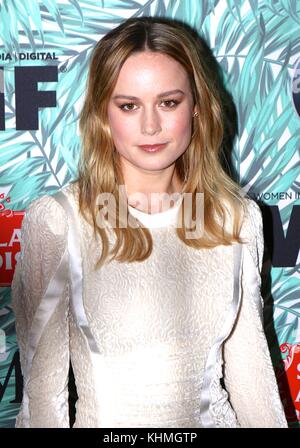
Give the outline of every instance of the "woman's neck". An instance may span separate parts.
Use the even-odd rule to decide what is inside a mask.
[[[127,195],[129,205],[143,212],[151,214],[156,213],[160,213],[173,205],[173,201],[177,200],[183,188],[183,183],[180,179],[174,167],[159,174],[157,173],[146,173],[136,172],[136,170],[125,170],[123,173]]]

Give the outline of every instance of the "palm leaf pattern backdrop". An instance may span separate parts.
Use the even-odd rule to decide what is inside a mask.
[[[78,115],[84,98],[87,69],[90,54],[96,42],[112,28],[118,25],[127,18],[148,15],[166,16],[184,21],[196,29],[206,40],[223,70],[224,81],[234,100],[238,116],[238,135],[234,142],[232,162],[237,178],[243,188],[255,199],[267,192],[299,192],[299,176],[300,122],[291,100],[291,79],[296,61],[300,54],[300,2],[296,0],[170,0],[60,0],[0,0],[0,53],[54,52],[59,61],[0,61],[5,71],[0,70],[0,91],[5,92],[5,118],[6,130],[0,133],[0,192],[5,189],[11,199],[10,208],[14,210],[24,210],[32,200],[46,193],[52,194],[75,178],[80,146],[78,128]],[[15,131],[14,65],[38,65],[59,64],[58,83],[39,83],[39,90],[57,90],[57,107],[41,109],[39,113],[39,131]],[[296,344],[300,337],[299,260],[294,268],[271,268],[272,292],[265,296],[265,315],[276,329],[277,341],[269,340],[271,350],[286,342]],[[8,358],[0,363],[0,381],[2,386],[17,348],[9,288],[1,288],[0,324],[6,335]],[[13,427],[19,404],[13,402],[16,393],[13,373],[0,403],[0,427]],[[281,201],[273,197],[263,201],[268,205],[279,205],[281,218],[286,231],[291,211],[297,200]]]

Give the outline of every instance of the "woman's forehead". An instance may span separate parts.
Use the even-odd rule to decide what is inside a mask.
[[[115,88],[115,91],[124,87],[132,87],[143,90],[151,85],[153,90],[157,90],[156,94],[159,94],[164,91],[179,89],[185,90],[188,86],[188,76],[185,70],[179,62],[167,55],[161,53],[147,52],[141,52],[143,53],[134,54],[128,57],[121,69],[119,74]],[[119,92],[117,93],[121,94],[124,92]]]

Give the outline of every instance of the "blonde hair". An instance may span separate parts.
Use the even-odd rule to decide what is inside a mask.
[[[187,150],[176,160],[175,165],[179,178],[184,182],[182,193],[192,193],[192,216],[195,220],[195,203],[196,193],[204,193],[204,234],[199,238],[187,238],[185,225],[176,228],[177,236],[187,245],[197,249],[214,247],[218,245],[229,245],[235,242],[242,242],[239,237],[242,213],[245,203],[239,192],[240,188],[223,169],[220,159],[224,134],[224,116],[219,89],[205,52],[205,44],[200,37],[195,38],[183,24],[165,18],[143,17],[129,19],[116,28],[107,33],[96,45],[91,58],[86,97],[81,113],[79,123],[82,139],[82,150],[78,168],[79,207],[80,212],[93,227],[95,236],[100,234],[102,242],[102,254],[95,267],[101,267],[110,253],[115,260],[122,262],[143,261],[149,257],[152,251],[153,244],[150,230],[142,227],[134,228],[130,227],[122,228],[117,225],[114,229],[116,239],[113,249],[109,251],[110,245],[106,229],[98,226],[96,217],[99,209],[95,201],[100,193],[112,193],[115,199],[117,215],[119,211],[119,185],[123,185],[124,181],[118,157],[112,139],[107,113],[108,104],[122,66],[128,57],[135,52],[149,51],[162,53],[172,57],[184,67],[189,78],[194,101],[198,107],[199,115],[193,119],[193,133]],[[232,225],[229,232],[225,230],[226,216],[226,203],[229,208]],[[183,202],[179,208],[182,214]]]

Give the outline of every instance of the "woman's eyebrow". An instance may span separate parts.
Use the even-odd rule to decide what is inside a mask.
[[[176,90],[172,90],[165,92],[163,92],[157,95],[157,98],[162,98],[160,97],[168,96],[174,94],[180,93],[184,95],[186,94],[181,90],[179,89],[174,89]],[[121,98],[133,100],[140,100],[138,97],[125,95],[119,94],[116,95],[112,97],[114,98],[111,99],[119,99]]]

